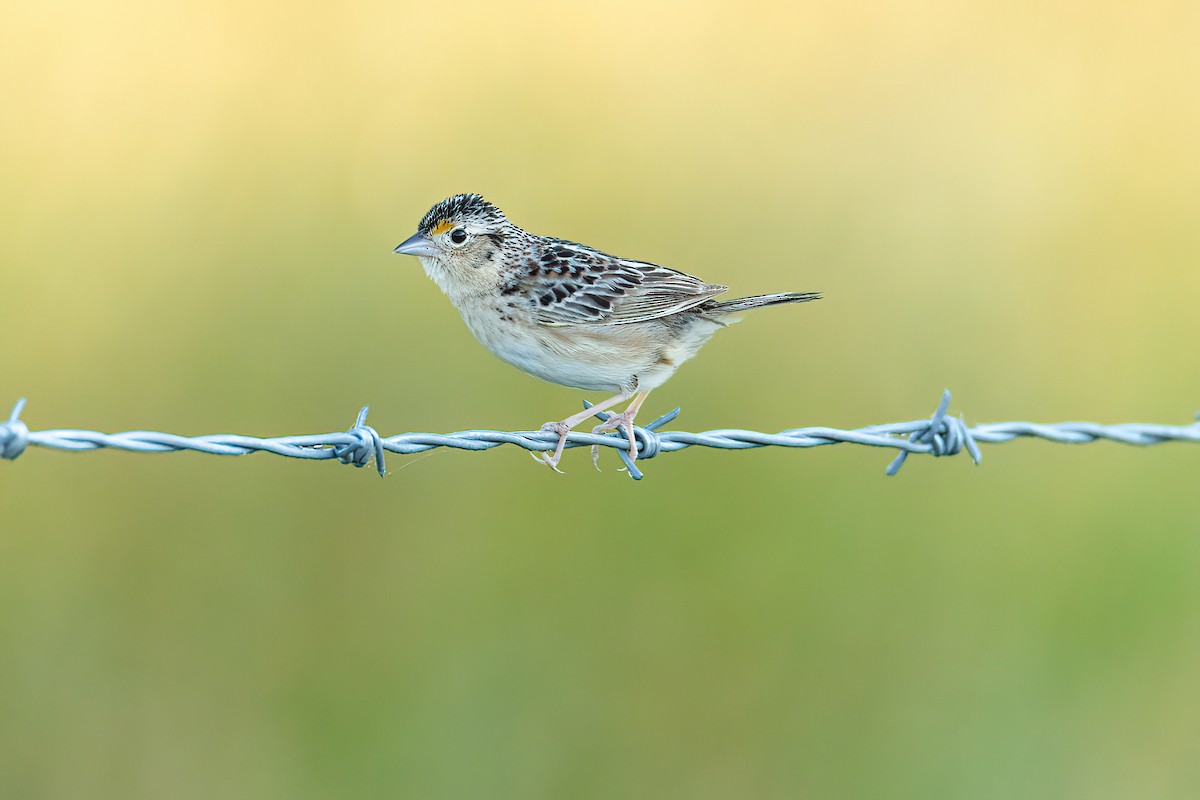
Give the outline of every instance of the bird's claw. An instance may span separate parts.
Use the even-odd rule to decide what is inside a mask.
[[[530,455],[537,464],[547,466],[555,472],[559,474],[564,474],[566,473],[557,467],[557,463],[550,454],[543,452],[529,452]]]
[[[544,452],[531,454],[535,460],[548,466],[556,473],[565,474],[557,466],[562,455],[568,437],[572,429],[561,422],[547,422],[541,427],[540,431],[556,433],[560,438],[552,454]]]
[[[600,435],[617,430],[623,426],[626,430],[629,442],[628,455],[631,461],[636,460],[637,456],[637,444],[633,426],[632,417],[627,411],[620,414],[614,414],[593,429],[592,434]],[[592,445],[591,450],[593,464],[598,471],[600,471],[598,463],[600,452],[598,445]]]

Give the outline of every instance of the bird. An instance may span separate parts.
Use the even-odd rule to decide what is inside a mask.
[[[612,414],[592,432],[602,434],[626,429],[629,459],[638,457],[633,421],[650,392],[662,385],[720,329],[737,320],[739,313],[770,306],[819,300],[818,292],[785,292],[718,301],[728,286],[709,283],[686,273],[644,261],[614,256],[578,242],[531,233],[510,222],[499,208],[476,193],[456,194],[435,204],[420,221],[416,233],[394,248],[394,253],[417,257],[426,274],[448,297],[475,338],[497,357],[529,374],[549,382],[583,390],[612,393],[609,398],[577,414],[541,426],[559,437],[552,453],[532,454],[556,472],[570,432],[592,415],[630,401],[624,411]],[[592,446],[593,464],[598,463],[598,447]]]

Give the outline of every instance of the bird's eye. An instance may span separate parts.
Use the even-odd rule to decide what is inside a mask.
[[[465,242],[467,238],[467,232],[462,228],[455,228],[450,234],[450,240],[455,244],[461,244]]]

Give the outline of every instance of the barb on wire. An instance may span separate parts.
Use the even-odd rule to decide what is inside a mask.
[[[1102,440],[1145,446],[1177,441],[1200,443],[1200,420],[1185,427],[1136,423],[1109,425],[1086,422],[1055,423],[1003,422],[968,427],[961,418],[947,416],[951,395],[946,389],[934,414],[928,419],[877,425],[851,430],[822,427],[795,428],[772,434],[736,429],[721,429],[696,433],[659,430],[679,416],[679,408],[646,425],[633,427],[638,459],[630,458],[628,437],[619,432],[602,435],[572,431],[566,447],[599,446],[615,449],[635,481],[644,477],[636,462],[695,446],[735,450],[772,446],[805,448],[845,443],[899,450],[885,474],[896,475],[910,454],[927,454],[937,457],[954,455],[965,449],[976,464],[982,460],[979,443],[998,443],[1020,438],[1036,438],[1059,443],[1081,444]],[[333,459],[362,468],[373,460],[380,476],[386,475],[385,453],[414,454],[442,447],[478,451],[510,444],[532,451],[553,451],[558,439],[553,432],[470,430],[447,434],[406,433],[384,438],[366,424],[367,408],[361,410],[353,427],[346,432],[269,438],[224,434],[189,437],[149,431],[133,431],[113,434],[69,429],[30,431],[20,419],[26,400],[20,399],[0,431],[0,458],[15,459],[31,446],[77,451],[107,448],[138,452],[170,452],[187,450],[218,455],[241,455],[261,451],[294,458]],[[610,414],[602,411],[595,416],[605,421]]]

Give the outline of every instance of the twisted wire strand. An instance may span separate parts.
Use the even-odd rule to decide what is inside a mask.
[[[1036,438],[1058,443],[1081,444],[1104,440],[1131,445],[1147,446],[1173,441],[1200,443],[1200,421],[1186,426],[1131,423],[1108,425],[1086,422],[1043,424],[1024,422],[1001,422],[968,427],[961,418],[947,416],[951,394],[946,389],[935,413],[928,419],[884,424],[849,430],[817,426],[792,429],[773,434],[737,429],[718,429],[698,433],[659,430],[680,415],[678,408],[646,425],[633,427],[639,461],[692,447],[740,450],[771,446],[805,448],[839,444],[854,444],[899,450],[885,474],[896,475],[910,454],[949,456],[965,450],[977,465],[983,459],[978,444],[1007,442],[1017,438]],[[443,447],[482,452],[509,443],[533,452],[554,450],[558,435],[543,431],[466,430],[448,434],[406,433],[384,438],[366,423],[368,408],[362,408],[353,427],[346,432],[266,438],[229,434],[219,434],[190,437],[151,431],[132,431],[109,434],[94,431],[65,429],[30,431],[20,419],[26,400],[19,399],[7,422],[0,423],[0,458],[15,459],[31,445],[75,452],[107,448],[138,452],[173,452],[186,450],[217,455],[244,455],[254,452],[269,452],[281,456],[319,460],[332,459],[361,468],[373,461],[380,476],[386,475],[385,452],[408,455]],[[639,481],[644,475],[628,454],[628,436],[621,432],[599,435],[583,432],[571,432],[566,447],[598,446],[616,449],[631,477]],[[605,421],[611,413],[602,411],[595,416]]]

